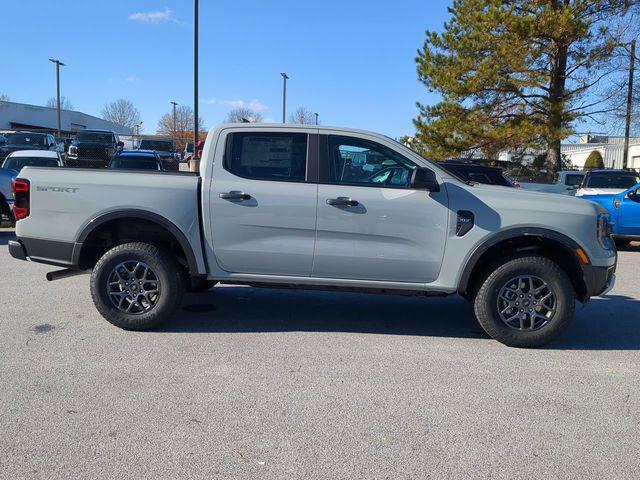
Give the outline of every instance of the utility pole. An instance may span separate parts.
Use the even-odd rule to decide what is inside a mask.
[[[198,110],[198,6],[199,0],[194,0],[194,77],[194,149],[193,158],[197,159],[197,146],[199,139]]]
[[[314,113],[315,117],[315,125],[318,125],[318,119],[319,115],[318,113]]]
[[[175,143],[176,139],[177,132],[176,123],[176,106],[178,105],[177,102],[173,101],[172,101],[169,103],[173,105],[173,124],[172,122],[173,128],[173,140]]]
[[[630,137],[630,126],[632,110],[633,90],[635,59],[636,41],[635,39],[631,41],[628,85],[627,102],[624,145],[622,169],[626,169],[628,165],[629,135]]]
[[[61,137],[61,107],[60,84],[60,66],[67,66],[58,59],[48,59],[56,65],[56,72],[57,94],[57,136],[59,140]]]
[[[282,123],[284,124],[286,121],[286,89],[287,79],[289,78],[287,74],[283,72],[281,75],[283,78],[283,94],[282,115]]]

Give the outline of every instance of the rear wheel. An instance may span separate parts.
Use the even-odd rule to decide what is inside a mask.
[[[504,344],[517,347],[535,347],[545,344],[561,335],[571,323],[574,315],[576,296],[572,283],[564,271],[553,261],[541,256],[517,256],[497,264],[486,270],[474,299],[474,309],[479,323],[490,336]]]
[[[146,243],[136,242],[117,246],[106,252],[95,265],[91,277],[91,293],[95,306],[104,318],[114,325],[127,330],[147,330],[158,326],[170,317],[180,305],[184,290],[184,284],[179,265],[171,254],[160,248]]]

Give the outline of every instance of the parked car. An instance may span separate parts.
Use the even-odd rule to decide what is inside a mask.
[[[585,196],[604,195],[608,194],[613,195],[621,193],[625,191],[640,182],[640,174],[631,170],[593,170],[588,172],[579,188],[576,192],[576,196]]]
[[[193,155],[194,150],[193,146],[194,146],[193,142],[190,142],[185,145],[181,161],[184,162],[188,162]]]
[[[3,145],[5,145],[7,143],[7,139],[4,135],[0,134],[0,146]]]
[[[159,156],[155,151],[147,150],[125,150],[110,161],[108,168],[113,169],[151,170],[160,171],[164,170],[162,162]]]
[[[91,294],[97,309],[109,322],[124,329],[141,330],[152,328],[171,317],[180,305],[184,289],[209,288],[215,282],[287,288],[340,290],[409,295],[461,295],[473,302],[476,316],[488,335],[508,345],[529,347],[543,344],[559,336],[572,321],[576,299],[583,302],[609,290],[614,284],[617,253],[610,235],[610,215],[596,204],[568,197],[558,209],[557,196],[462,182],[438,165],[385,136],[361,131],[318,126],[241,124],[225,124],[208,132],[199,174],[181,173],[160,176],[150,172],[128,172],[126,177],[115,171],[78,172],[73,170],[25,168],[17,180],[16,205],[23,209],[16,225],[16,240],[9,241],[9,251],[14,258],[64,266],[68,269],[47,274],[51,280],[91,269]],[[394,174],[395,182],[372,182],[372,170],[394,167],[406,171]],[[355,168],[345,169],[355,154],[363,161]]]
[[[503,186],[512,188],[516,186],[510,179],[506,177],[500,168],[486,166],[479,164],[460,161],[446,161],[439,164],[446,170],[467,182],[475,182],[483,184]]]
[[[1,167],[7,169],[12,169],[18,172],[25,166],[54,167],[61,167],[65,165],[60,155],[57,151],[20,150],[10,153],[5,159]]]
[[[568,195],[575,195],[577,191],[587,173],[575,170],[559,171],[555,182],[551,184],[547,183],[519,182],[520,186],[525,189],[548,193],[552,193]]]
[[[624,245],[634,240],[640,241],[640,183],[635,185],[620,193],[616,194],[582,195],[582,199],[590,200],[596,202],[609,211],[611,216],[612,230],[612,235],[618,245]]]
[[[71,144],[67,153],[67,162],[68,166],[77,167],[90,167],[97,168],[106,167],[110,160],[118,154],[122,149],[124,144],[113,131],[103,130],[91,130],[87,129],[78,132],[75,139]]]
[[[11,152],[22,150],[50,150],[55,151],[57,146],[53,135],[44,133],[37,133],[18,131],[7,135],[7,141],[4,145],[0,146],[0,161],[4,160]]]
[[[11,184],[18,174],[18,172],[10,169],[0,168],[0,225],[3,221],[6,222],[13,223],[13,211],[14,199]]]
[[[177,171],[179,167],[179,158],[175,148],[173,140],[161,139],[142,139],[140,142],[139,149],[144,150],[152,150],[157,152],[163,164],[165,170],[173,170]]]

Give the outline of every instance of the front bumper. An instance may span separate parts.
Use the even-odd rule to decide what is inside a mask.
[[[589,266],[584,268],[583,271],[586,288],[586,294],[587,298],[606,294],[612,289],[615,282],[615,278],[616,264],[608,267],[603,267]]]

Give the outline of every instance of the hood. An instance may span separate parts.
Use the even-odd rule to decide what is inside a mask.
[[[41,146],[30,146],[20,145],[6,144],[1,146],[0,147],[0,152],[9,153],[10,153],[21,150],[41,150],[45,148]]]
[[[104,143],[92,142],[74,141],[71,145],[76,147],[80,146],[88,148],[114,148],[114,144],[112,143]]]
[[[474,195],[486,206],[496,211],[510,211],[524,223],[529,220],[540,219],[543,223],[545,217],[561,217],[565,218],[569,215],[586,216],[593,216],[604,211],[603,206],[571,196],[530,190],[480,184],[471,185],[462,187],[456,186],[454,190],[466,190],[462,197]],[[447,183],[447,189],[454,187],[454,183]]]
[[[599,188],[598,188],[581,188],[576,191],[576,196],[588,196],[609,195],[615,195],[624,192],[626,189]]]

